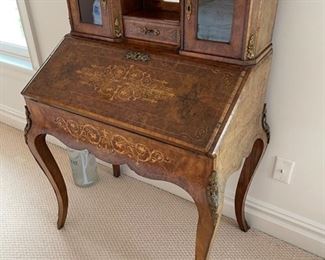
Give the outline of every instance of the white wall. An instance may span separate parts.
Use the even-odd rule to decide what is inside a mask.
[[[254,180],[249,194],[248,203],[249,218],[251,225],[325,257],[325,237],[324,233],[325,215],[325,95],[325,0],[280,0],[274,38],[274,59],[267,99],[268,104],[269,120],[272,130],[272,137],[271,142]],[[29,0],[30,11],[37,38],[41,59],[45,59],[66,33],[70,31],[67,9],[65,0]],[[23,101],[19,93],[33,73],[27,72],[0,64],[0,119],[20,128],[24,120],[23,115]],[[290,185],[283,184],[272,179],[272,172],[275,155],[296,161],[296,168]],[[228,184],[225,209],[225,215],[233,216],[233,210],[231,205],[238,174],[234,174]],[[158,183],[173,192],[186,197],[185,193],[174,186]]]

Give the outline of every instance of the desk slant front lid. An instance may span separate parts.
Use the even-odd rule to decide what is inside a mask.
[[[243,67],[223,64],[219,63],[207,64],[175,55],[149,51],[138,53],[134,50],[118,45],[93,42],[67,37],[22,93],[25,97],[115,126],[174,145],[195,151],[205,153],[211,151],[212,147],[220,133],[239,93],[246,72]]]

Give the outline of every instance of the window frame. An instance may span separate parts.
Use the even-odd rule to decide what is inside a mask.
[[[4,57],[3,61],[4,60],[9,60],[8,64],[19,66],[22,64],[31,64],[28,66],[23,66],[24,68],[28,68],[31,70],[37,70],[40,66],[41,62],[40,57],[38,51],[36,39],[35,35],[30,18],[30,14],[28,5],[26,0],[16,0],[17,5],[23,30],[27,46],[27,50],[20,46],[14,44],[1,42],[0,55]]]
[[[11,43],[3,42],[0,41],[0,53],[10,56],[15,56],[13,57],[24,59],[28,61],[30,58],[28,48],[27,46],[27,49],[25,48]]]

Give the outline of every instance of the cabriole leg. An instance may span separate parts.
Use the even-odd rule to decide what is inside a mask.
[[[250,154],[246,159],[243,166],[238,183],[236,191],[235,200],[235,210],[237,221],[239,226],[242,231],[246,232],[250,229],[245,218],[245,205],[246,197],[256,169],[264,150],[265,145],[262,139],[257,139],[254,144],[253,148]]]
[[[52,154],[47,145],[45,140],[46,134],[42,133],[38,127],[32,123],[28,109],[26,106],[27,124],[25,130],[25,140],[32,154],[39,165],[47,177],[51,184],[55,192],[58,203],[58,215],[57,228],[60,229],[63,227],[66,219],[68,207],[68,199],[66,186],[63,177],[59,168]]]
[[[195,193],[195,195],[192,195],[197,207],[199,216],[197,228],[196,243],[195,260],[203,260],[207,259],[211,243],[213,239],[215,231],[220,222],[222,207],[220,201],[223,201],[223,192],[220,192],[218,185],[216,177],[216,173],[213,173],[210,178],[210,181],[208,186],[200,191]]]
[[[113,173],[114,177],[118,178],[118,176],[119,178],[121,174],[120,171],[120,165],[113,165]]]
[[[270,128],[267,122],[267,113],[266,104],[264,104],[262,116],[261,133],[260,138],[256,139],[251,152],[249,156],[245,160],[237,186],[235,198],[235,210],[237,221],[239,226],[242,231],[246,232],[250,229],[245,218],[245,207],[246,197],[248,192],[256,169],[262,156],[268,145],[270,141]]]

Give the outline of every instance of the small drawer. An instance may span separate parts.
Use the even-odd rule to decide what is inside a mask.
[[[175,24],[164,24],[148,19],[140,19],[132,17],[124,17],[124,27],[125,37],[149,41],[175,45],[180,46],[180,30],[179,25]]]

